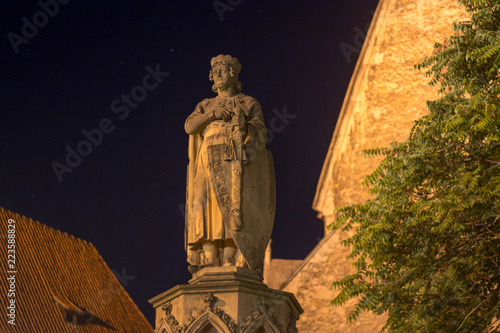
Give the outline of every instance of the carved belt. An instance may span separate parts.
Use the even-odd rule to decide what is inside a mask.
[[[230,129],[231,124],[230,122],[218,121],[214,121],[205,127],[205,128],[202,132],[202,136],[205,138],[216,135],[216,136],[220,135],[224,135],[227,139],[227,135]]]

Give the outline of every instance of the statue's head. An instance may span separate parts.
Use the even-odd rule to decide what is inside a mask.
[[[219,55],[211,59],[211,68],[209,76],[210,81],[214,81],[214,75],[218,74],[221,68],[225,68],[228,71],[234,85],[235,90],[238,94],[242,89],[242,84],[238,80],[238,75],[241,70],[241,65],[237,58],[233,58],[232,56],[228,55]],[[215,83],[212,87],[213,92],[217,92],[218,87]]]

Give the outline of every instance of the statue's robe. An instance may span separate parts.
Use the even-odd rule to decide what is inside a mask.
[[[231,113],[236,106],[243,110],[246,121],[246,132],[243,143],[244,155],[242,163],[243,171],[241,182],[241,225],[238,229],[230,225],[230,213],[232,198],[232,189],[234,178],[231,174],[231,163],[235,163],[231,121],[215,120],[206,125],[200,132],[189,136],[189,159],[186,203],[186,250],[188,254],[188,262],[194,265],[200,265],[200,253],[202,253],[202,242],[206,240],[213,241],[233,239],[249,267],[256,268],[261,262],[272,231],[275,208],[275,188],[274,171],[271,153],[265,149],[267,135],[261,106],[255,98],[240,93],[236,97],[206,99],[199,103],[192,114],[187,118],[185,127],[187,132],[191,121],[207,113],[212,114],[217,107],[227,108]]]

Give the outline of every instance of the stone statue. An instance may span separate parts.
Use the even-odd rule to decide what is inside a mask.
[[[239,61],[229,55],[220,55],[211,59],[210,80],[214,82],[212,89],[218,95],[214,98],[208,98],[199,103],[185,122],[185,129],[189,136],[189,161],[187,182],[185,243],[191,274],[206,266],[236,266],[257,269],[261,263],[273,228],[275,207],[275,185],[272,155],[265,147],[267,136],[262,110],[258,100],[241,93],[242,86],[238,79],[241,68]]]

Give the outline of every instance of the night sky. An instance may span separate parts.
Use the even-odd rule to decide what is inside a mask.
[[[184,130],[184,120],[204,98],[214,97],[209,79],[210,59],[219,54],[231,54],[241,62],[242,70],[239,76],[245,94],[255,97],[261,103],[267,123],[277,117],[267,146],[274,154],[277,189],[277,208],[273,237],[273,258],[303,259],[323,236],[323,225],[311,207],[322,166],[363,38],[377,4],[376,0],[351,0],[273,1],[251,0],[193,1],[96,1],[60,0],[59,6],[45,6],[50,15],[42,13],[45,2],[55,4],[54,0],[2,1],[1,10],[0,175],[0,206],[93,243],[110,268],[134,277],[125,288],[151,323],[155,314],[147,300],[189,279],[183,242],[185,189],[188,137]],[[68,152],[79,149],[87,156],[67,158]],[[85,143],[86,137],[93,134],[94,143]]]

